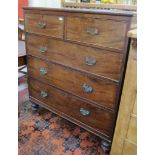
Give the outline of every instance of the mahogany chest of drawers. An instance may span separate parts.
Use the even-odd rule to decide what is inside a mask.
[[[60,9],[30,8],[24,8],[24,10],[26,41],[26,45],[28,65],[28,82],[30,98],[34,110],[40,105],[52,111],[78,125],[84,128],[102,138],[102,147],[106,150],[108,150],[112,141],[121,93],[127,58],[127,48],[128,44],[127,31],[129,30],[132,14],[125,12],[100,11],[96,11],[81,9]]]

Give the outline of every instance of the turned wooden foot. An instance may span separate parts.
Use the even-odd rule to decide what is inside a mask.
[[[104,152],[107,153],[109,152],[111,147],[111,143],[108,142],[104,140],[101,141],[101,146]]]
[[[39,107],[39,105],[33,102],[31,102],[31,107],[32,111],[37,111]]]

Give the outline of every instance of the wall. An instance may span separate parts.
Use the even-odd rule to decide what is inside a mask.
[[[61,0],[29,0],[29,6],[36,7],[50,7],[57,8],[61,7]]]
[[[28,0],[18,0],[18,17],[19,19],[23,19],[23,8],[24,6],[28,6]]]

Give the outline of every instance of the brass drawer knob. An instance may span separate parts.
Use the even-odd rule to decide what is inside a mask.
[[[47,69],[45,68],[40,68],[40,75],[46,75],[47,73]]]
[[[93,88],[89,85],[85,83],[84,82],[83,87],[84,92],[88,93],[92,93],[93,92]]]
[[[91,35],[98,35],[99,34],[99,30],[96,28],[90,27],[89,26],[86,30],[87,33]]]
[[[39,49],[40,52],[43,53],[47,52],[47,47],[45,47],[41,46]]]
[[[44,91],[40,91],[42,92],[40,94],[42,98],[46,98],[48,95],[48,93]]]
[[[87,110],[83,108],[80,108],[80,112],[83,116],[87,116],[90,115],[90,111]]]
[[[95,65],[96,63],[96,59],[92,57],[88,57],[90,56],[86,57],[85,58],[85,64],[91,66]]]
[[[37,26],[41,29],[47,28],[46,27],[46,23],[42,21],[38,22]]]

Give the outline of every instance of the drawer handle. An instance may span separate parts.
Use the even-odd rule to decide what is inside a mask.
[[[90,115],[90,111],[87,110],[83,108],[80,108],[80,112],[83,116],[87,116]]]
[[[96,64],[96,59],[92,57],[85,57],[85,64],[88,64],[86,65],[92,66]]]
[[[41,46],[39,49],[39,50],[41,53],[45,53],[47,51],[47,47],[45,47]]]
[[[46,75],[47,74],[47,70],[44,68],[40,68],[40,75]]]
[[[48,95],[48,93],[44,91],[40,91],[42,92],[40,94],[42,98],[46,98]]]
[[[44,29],[46,27],[46,23],[44,22],[40,22],[42,21],[38,22],[38,27],[42,29]]]
[[[86,30],[87,33],[91,35],[98,35],[99,34],[99,30],[96,28],[88,27]]]
[[[85,83],[84,82],[83,87],[84,91],[87,93],[92,93],[93,92],[93,88],[89,85]]]

